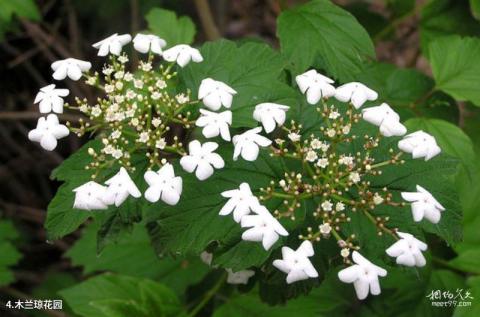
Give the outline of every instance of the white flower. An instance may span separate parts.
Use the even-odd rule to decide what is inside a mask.
[[[150,137],[149,138],[149,133],[147,132],[142,132],[142,134],[141,132],[137,141],[140,142],[144,143],[148,142]]]
[[[200,259],[201,259],[203,263],[207,264],[208,266],[212,266],[211,265],[213,258],[213,254],[206,251],[203,251],[200,255]]]
[[[151,50],[153,53],[161,55],[162,51],[162,47],[163,48],[167,45],[166,41],[155,35],[152,35],[148,34],[148,35],[139,33],[134,37],[133,42],[135,50],[136,50],[141,53],[147,53]]]
[[[296,76],[296,81],[299,88],[303,94],[306,94],[307,98],[307,102],[312,105],[317,103],[322,97],[327,98],[333,96],[335,93],[335,88],[332,84],[335,82],[333,80],[325,76],[320,74],[312,69],[300,75]]]
[[[142,89],[144,84],[142,80],[140,79],[135,79],[134,82],[134,87],[140,89]]]
[[[319,227],[320,233],[324,236],[328,236],[330,233],[332,229],[330,223],[326,222],[328,223],[322,223]]]
[[[162,150],[167,146],[167,144],[164,138],[161,138],[157,140],[155,144],[155,147]]]
[[[362,110],[362,115],[364,120],[374,125],[379,126],[381,134],[387,137],[394,136],[400,136],[404,135],[407,131],[406,127],[399,122],[400,118],[398,114],[386,103],[382,103],[380,106],[372,107]]]
[[[129,195],[133,196],[135,198],[141,197],[141,194],[138,188],[132,180],[124,167],[121,167],[118,173],[104,183],[108,185],[108,187],[103,197],[103,201],[108,205],[114,204],[118,207],[127,199]]]
[[[411,208],[414,221],[418,222],[425,218],[431,222],[435,224],[439,222],[441,217],[441,212],[445,210],[445,209],[429,192],[419,185],[416,185],[417,192],[402,192],[401,195],[403,199],[411,203]]]
[[[207,138],[212,138],[220,135],[226,142],[231,140],[229,129],[229,127],[232,123],[232,112],[228,110],[221,113],[217,113],[209,111],[204,109],[200,109],[201,116],[196,120],[196,126],[203,127],[202,134]]]
[[[292,132],[288,134],[288,138],[293,142],[299,142],[301,138],[300,134]]]
[[[181,44],[175,46],[168,49],[163,52],[163,57],[166,61],[171,62],[176,61],[179,66],[183,67],[188,64],[191,60],[198,63],[203,61],[203,58],[198,50],[189,46],[190,45]]]
[[[203,79],[200,85],[198,93],[198,98],[203,101],[206,107],[210,108],[212,110],[216,111],[220,109],[222,105],[227,108],[230,108],[232,103],[233,97],[237,92],[229,86],[222,82],[214,80],[210,78],[205,78],[207,79]]]
[[[140,62],[140,67],[143,71],[147,72],[151,71],[153,67],[152,68],[152,64],[148,62],[142,62],[144,61]]]
[[[338,161],[339,164],[348,165],[353,165],[354,161],[354,157],[350,156],[341,156]]]
[[[327,129],[326,133],[328,137],[332,138],[335,137],[336,133],[336,130],[334,128],[330,128],[328,129]]]
[[[353,182],[353,183],[357,183],[360,182],[361,178],[360,179],[360,174],[357,172],[351,172],[349,176],[349,180]]]
[[[55,114],[49,114],[46,118],[42,117],[38,119],[36,128],[30,131],[28,135],[29,140],[36,142],[39,142],[42,147],[43,148],[48,151],[51,151],[56,148],[58,139],[68,136],[69,132],[68,128],[64,125],[60,124],[58,118]]]
[[[377,295],[381,293],[378,277],[383,277],[387,275],[387,270],[373,264],[356,251],[353,251],[352,258],[356,264],[342,270],[337,274],[340,280],[345,283],[353,283],[358,299],[363,300],[368,296],[369,292],[373,295]]]
[[[121,149],[116,149],[111,153],[114,158],[116,159],[120,159],[123,155],[123,153]]]
[[[321,158],[317,161],[316,165],[322,168],[326,168],[324,167],[328,166],[329,162],[327,158]]]
[[[336,111],[332,111],[331,113],[330,111],[329,118],[330,119],[336,120],[339,116],[340,118],[340,113]]]
[[[396,263],[402,265],[412,267],[414,266],[421,267],[425,266],[426,262],[425,258],[422,253],[422,251],[426,251],[428,247],[425,243],[417,239],[412,235],[408,233],[396,232],[402,238],[397,241],[385,251],[390,256],[396,258]]]
[[[93,181],[91,181],[72,190],[75,192],[75,198],[73,208],[85,210],[96,210],[107,209],[108,206],[103,200],[104,195],[105,197],[106,187],[99,184]]]
[[[274,103],[261,103],[256,106],[253,113],[253,117],[256,121],[261,122],[263,126],[266,133],[272,132],[275,128],[276,124],[280,126],[284,124],[286,117],[286,112],[289,108],[288,106]]]
[[[227,202],[222,208],[219,213],[222,216],[231,214],[233,211],[233,217],[236,222],[240,222],[243,216],[247,215],[259,206],[259,202],[257,198],[252,193],[250,187],[248,183],[243,183],[239,185],[239,189],[230,190],[222,192],[221,195],[226,198],[230,198]]]
[[[126,55],[120,55],[118,59],[120,63],[124,64],[128,62],[129,59],[128,58]],[[128,81],[127,78],[126,80]]]
[[[306,156],[306,160],[310,162],[315,162],[313,161],[317,160],[318,156],[316,152],[312,150],[311,150],[307,152]]]
[[[331,211],[333,206],[333,205],[330,200],[328,200],[324,201],[321,205],[322,209],[325,211]]]
[[[424,132],[420,130],[410,134],[406,135],[403,139],[398,142],[399,149],[403,151],[411,154],[414,159],[422,157],[427,161],[441,153],[441,149],[437,144],[435,138],[429,134]]]
[[[269,146],[272,142],[264,136],[258,135],[262,131],[262,127],[257,127],[249,130],[239,135],[235,135],[233,138],[234,149],[233,160],[237,160],[239,155],[244,159],[248,161],[254,161],[257,159],[259,152],[259,147],[265,147]]]
[[[123,46],[127,44],[131,41],[131,36],[128,34],[119,35],[116,33],[92,45],[94,48],[98,49],[98,56],[105,56],[110,53],[114,55],[120,55]]]
[[[176,95],[175,97],[178,103],[180,104],[184,104],[190,101],[190,100],[189,96],[183,93]]]
[[[340,101],[344,102],[348,102],[350,101],[355,108],[358,109],[368,100],[373,101],[377,99],[378,95],[376,92],[361,83],[357,82],[352,82],[343,85],[337,88],[335,94],[335,98]]]
[[[83,72],[87,72],[92,66],[90,62],[84,61],[78,59],[72,58],[66,58],[68,59],[60,60],[56,61],[51,64],[51,67],[54,72],[52,76],[55,80],[64,80],[67,76],[71,79],[75,81],[79,80],[81,77]]]
[[[373,201],[375,205],[378,205],[383,203],[384,199],[384,198],[377,193],[375,193],[375,195],[373,197]]]
[[[318,277],[318,272],[317,272],[308,258],[314,255],[313,247],[310,241],[306,240],[295,250],[288,247],[282,247],[282,259],[273,261],[273,266],[284,272],[288,274],[286,280],[287,283],[290,284],[297,281],[304,280],[310,278],[314,278]]]
[[[314,149],[319,149],[321,148],[323,143],[320,140],[316,138],[314,139],[310,142],[310,145],[313,150]]]
[[[189,143],[189,155],[183,156],[180,161],[180,163],[184,170],[190,173],[194,172],[196,170],[195,174],[198,179],[202,181],[208,178],[213,175],[214,169],[220,169],[224,167],[224,161],[220,155],[213,152],[218,148],[218,144],[214,142],[207,142],[202,145],[199,141],[195,140]]]
[[[340,253],[343,258],[347,258],[350,254],[350,252],[348,248],[342,248]]]
[[[159,80],[161,79],[157,80],[156,84],[155,84],[159,89],[163,89],[167,87],[167,85],[165,81],[163,80]]]
[[[147,200],[153,203],[157,202],[160,199],[166,203],[170,205],[176,205],[179,201],[182,190],[182,181],[181,177],[175,177],[173,167],[170,163],[166,163],[158,172],[147,171],[144,176],[145,180],[149,186],[144,195]]]
[[[284,236],[288,236],[288,232],[284,228],[270,213],[264,206],[257,206],[254,211],[257,215],[246,215],[241,218],[241,228],[249,227],[250,229],[246,230],[242,235],[242,239],[248,241],[262,241],[262,244],[265,250],[269,250],[279,238],[279,235]]]
[[[162,120],[161,119],[156,117],[157,118],[153,118],[152,120],[152,124],[156,129],[162,122]]]
[[[39,103],[39,109],[40,113],[48,113],[50,112],[63,113],[63,109],[64,101],[62,97],[66,97],[69,93],[69,89],[55,89],[55,84],[51,84],[40,89],[35,98],[34,103],[35,104]]]
[[[337,202],[335,206],[335,210],[339,212],[345,210],[345,205],[341,202]]]
[[[241,270],[243,271],[234,272],[230,269],[225,269],[228,273],[227,279],[227,283],[232,284],[247,284],[250,277],[252,277],[255,273],[254,271],[250,270]]]

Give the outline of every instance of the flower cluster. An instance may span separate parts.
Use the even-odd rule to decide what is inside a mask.
[[[305,232],[297,237],[302,242],[296,250],[286,247],[282,247],[282,258],[272,262],[275,267],[287,274],[286,281],[290,283],[319,276],[309,258],[314,255],[314,243],[323,239],[336,238],[340,255],[347,267],[338,273],[339,279],[346,283],[353,283],[359,299],[365,299],[369,293],[376,295],[380,293],[379,277],[387,276],[386,270],[372,263],[362,256],[354,234],[343,237],[343,225],[350,222],[352,212],[367,217],[377,229],[378,235],[389,234],[397,241],[385,251],[388,255],[395,258],[398,264],[408,266],[425,266],[425,260],[421,252],[427,250],[427,245],[410,234],[388,226],[389,217],[375,216],[375,210],[383,206],[402,207],[410,203],[414,221],[418,222],[424,218],[433,223],[438,223],[445,208],[425,189],[417,184],[417,192],[405,192],[400,195],[406,201],[394,201],[394,196],[387,187],[379,190],[369,186],[371,178],[382,174],[382,167],[389,165],[399,165],[404,163],[400,156],[409,152],[413,158],[423,158],[429,160],[441,152],[434,138],[421,130],[407,135],[407,129],[400,121],[399,115],[386,103],[360,110],[367,101],[376,101],[378,94],[361,83],[353,82],[335,88],[333,80],[313,70],[309,71],[297,76],[296,81],[301,92],[306,95],[307,103],[316,106],[324,121],[318,131],[307,136],[302,134],[302,126],[293,121],[283,127],[288,107],[269,103],[257,106],[253,114],[254,119],[262,123],[265,132],[272,133],[278,125],[274,142],[260,135],[261,127],[254,128],[232,139],[235,146],[234,159],[241,155],[244,160],[253,161],[258,157],[260,147],[269,147],[270,155],[284,161],[283,166],[292,166],[286,160],[300,161],[302,167],[301,171],[287,170],[283,179],[274,180],[255,197],[248,183],[242,183],[239,188],[223,192],[222,196],[228,199],[219,214],[223,216],[233,214],[234,220],[247,230],[242,235],[243,240],[260,242],[267,251],[281,238],[289,234],[280,222],[284,217],[292,221],[305,221],[296,217],[297,211],[307,199],[312,200],[318,207],[307,212],[308,224],[304,228]],[[375,154],[382,139],[394,136],[403,137],[398,143],[398,150],[390,149],[390,158],[384,161],[377,161]],[[378,127],[378,134],[374,136],[367,135],[357,136],[355,130],[361,119]],[[364,152],[349,153],[349,144],[361,142]],[[267,209],[267,205],[280,206],[271,212]],[[297,227],[302,228],[302,222]]]
[[[164,50],[167,43],[156,35],[138,34],[133,38],[134,50],[148,55],[131,72],[127,66],[129,58],[121,49],[133,40],[129,34],[114,34],[94,44],[99,56],[109,56],[101,72],[90,73],[91,63],[71,58],[54,62],[52,66],[54,80],[70,79],[76,81],[83,77],[86,84],[98,88],[103,95],[92,102],[86,99],[75,98],[75,105],[66,104],[63,98],[69,95],[69,90],[56,88],[55,83],[41,88],[35,99],[41,113],[48,114],[38,120],[37,128],[28,133],[30,140],[38,142],[47,150],[56,149],[57,141],[72,132],[79,136],[97,134],[101,142],[100,148],[89,147],[88,152],[92,159],[85,168],[92,171],[92,180],[75,189],[74,208],[87,210],[104,209],[113,204],[118,207],[128,197],[139,198],[141,194],[128,173],[136,170],[131,157],[139,154],[146,155],[150,168],[143,174],[148,187],[143,196],[150,202],[162,201],[171,205],[178,204],[182,191],[182,179],[175,175],[173,167],[167,160],[172,157],[181,156],[180,163],[184,170],[195,174],[199,180],[205,180],[213,174],[214,170],[223,168],[225,161],[214,151],[219,147],[216,142],[207,142],[203,144],[196,140],[189,142],[187,150],[173,130],[177,125],[189,130],[197,126],[202,128],[203,135],[207,138],[214,138],[220,135],[223,140],[231,141],[229,128],[232,122],[232,111],[217,112],[221,107],[230,108],[236,91],[225,83],[209,78],[204,79],[199,87],[198,100],[192,100],[189,90],[179,92],[176,79],[175,64],[182,68],[191,62],[202,62],[203,58],[197,49],[183,44]],[[60,124],[57,114],[63,113],[64,108],[80,112],[82,117],[77,124]],[[102,170],[121,165],[117,174],[105,182],[106,187],[96,182]],[[159,56],[164,62],[157,66],[154,60]],[[201,101],[208,110],[198,107]]]

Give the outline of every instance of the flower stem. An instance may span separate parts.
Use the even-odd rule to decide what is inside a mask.
[[[208,291],[207,292],[197,306],[194,307],[187,316],[188,317],[193,317],[197,315],[202,309],[212,298],[218,291],[221,288],[227,277],[226,273],[225,271],[213,287]]]

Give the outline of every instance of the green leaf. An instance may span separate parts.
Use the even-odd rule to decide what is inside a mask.
[[[91,212],[81,211],[73,209],[74,196],[73,189],[90,180],[90,174],[84,167],[91,162],[91,157],[88,153],[88,148],[91,147],[98,150],[100,143],[97,139],[89,142],[73,154],[52,172],[51,178],[57,180],[65,182],[58,189],[56,194],[48,206],[47,211],[47,216],[45,226],[47,233],[49,239],[55,239],[60,238],[76,230],[85,220],[91,216]]]
[[[462,101],[472,101],[475,105],[480,106],[480,65],[477,61],[477,58],[480,54],[480,39],[476,38],[462,38],[458,36],[453,36],[439,39],[431,43],[429,47],[430,59],[432,70],[436,83],[436,88],[444,91],[456,99]]]
[[[105,317],[134,316],[138,317],[161,316],[178,316],[181,311],[179,300],[171,290],[161,284],[149,280],[120,275],[110,274],[104,274],[89,279],[82,283],[67,289],[60,291],[60,295],[64,298],[75,314],[82,316],[89,317],[93,316],[100,317]]]
[[[414,69],[409,69],[397,68],[394,64],[378,63],[372,63],[366,67],[365,71],[357,75],[357,80],[365,84],[379,93],[379,97],[375,102],[376,105],[383,102],[387,103],[395,109],[400,115],[403,120],[413,117],[423,116],[440,118],[454,122],[458,122],[458,109],[454,101],[447,95],[441,92],[431,93],[434,86],[434,81],[429,77]]]
[[[450,261],[450,264],[455,267],[462,271],[478,274],[480,274],[480,250],[476,249],[471,249],[463,252],[457,257]]]
[[[320,316],[315,312],[317,311],[315,307],[317,303],[307,298],[296,299],[290,301],[284,306],[270,306],[260,301],[258,294],[254,292],[243,294],[236,294],[225,304],[219,307],[212,316],[215,317],[242,317],[246,316],[253,317],[269,316],[270,317],[287,317],[294,316],[311,317]]]
[[[462,236],[462,230],[461,225],[462,213],[457,190],[455,184],[455,177],[458,172],[458,160],[445,154],[443,154],[427,162],[417,159],[405,158],[405,163],[401,165],[389,166],[382,169],[382,175],[371,178],[372,186],[380,189],[386,186],[398,197],[400,192],[409,191],[415,191],[415,185],[419,185],[427,189],[446,209],[442,214],[442,220],[436,225],[424,220],[416,225],[428,232],[434,233],[444,239],[447,243],[452,244],[460,241]],[[398,207],[385,210],[390,211],[387,215],[393,218],[389,222],[389,226],[413,227],[410,205],[403,208]]]
[[[195,34],[195,26],[188,16],[182,16],[177,19],[175,12],[159,8],[154,8],[149,11],[145,17],[147,21],[149,29],[152,33],[164,39],[167,43],[167,47],[171,47],[178,44],[192,44]]]
[[[166,257],[160,259],[155,253],[146,230],[142,224],[135,224],[131,233],[125,232],[118,238],[116,242],[108,245],[98,255],[96,247],[97,233],[99,225],[96,221],[84,230],[82,236],[66,254],[71,260],[73,265],[78,266],[83,266],[83,274],[91,274],[95,272],[108,271],[133,276],[153,279],[161,282],[175,291],[179,296],[182,295],[187,287],[200,281],[209,270],[207,266],[201,262],[198,257],[184,259],[180,258],[174,259]]]
[[[231,216],[220,216],[219,211],[227,200],[220,195],[222,191],[238,188],[241,182],[248,182],[254,193],[259,194],[259,188],[268,185],[271,179],[278,178],[281,173],[277,162],[270,158],[267,151],[262,151],[258,159],[254,162],[248,162],[241,159],[235,162],[232,159],[232,146],[225,146],[217,152],[225,159],[225,168],[215,171],[214,175],[200,184],[194,175],[185,173],[179,168],[175,169],[183,179],[183,188],[182,199],[175,207],[165,206],[159,207],[157,203],[146,207],[146,220],[150,221],[149,228],[157,253],[169,253],[181,256],[189,254],[198,255],[210,245],[217,248],[213,250],[215,263],[231,268],[235,271],[262,264],[269,253],[262,248],[257,248],[257,243],[242,241],[240,237],[242,231],[238,224],[234,222]],[[234,260],[227,255],[222,257],[227,251],[235,256]]]
[[[382,294],[379,296],[372,297],[366,305],[362,304],[357,316],[385,316],[408,317],[412,316],[433,317],[447,317],[452,316],[453,307],[436,307],[432,306],[432,301],[427,296],[435,291],[448,292],[456,294],[457,287],[461,289],[465,287],[464,280],[462,276],[447,270],[433,270],[428,272],[424,272],[425,268],[418,269],[418,272],[397,267],[394,269],[389,269],[387,277],[383,278],[381,282],[382,286]]]
[[[262,43],[248,43],[238,46],[233,42],[224,40],[206,43],[199,49],[204,59],[203,63],[192,63],[183,69],[179,70],[179,75],[185,84],[193,93],[194,99],[197,95],[198,89],[202,80],[209,77],[224,82],[238,92],[233,98],[231,110],[233,114],[233,120],[232,127],[255,127],[258,123],[252,117],[254,107],[258,104],[264,102],[274,102],[289,105],[295,105],[295,94],[293,89],[280,81],[280,75],[286,63],[284,59],[267,45]]]
[[[15,280],[15,278],[11,270],[11,267],[18,263],[18,262],[22,256],[20,254],[12,243],[12,241],[18,237],[18,234],[13,224],[9,221],[5,221],[1,220],[0,223],[0,286],[8,285]]]
[[[422,53],[427,57],[430,55],[429,48],[430,43],[442,37],[451,35],[472,36],[480,36],[480,24],[471,15],[469,6],[467,1],[451,0],[435,0],[427,3],[427,5],[421,10],[420,31],[420,36]]]
[[[480,1],[478,0],[469,0],[470,4],[470,7],[472,15],[478,20],[480,20]]]
[[[10,28],[13,16],[25,18],[36,21],[40,20],[41,16],[37,6],[34,0],[0,0],[0,41],[3,37],[5,32]]]
[[[315,0],[282,13],[278,19],[278,34],[280,41],[282,53],[286,55],[295,65],[296,71],[301,72],[312,66],[325,70],[327,74],[343,82],[351,81],[357,73],[362,71],[364,62],[375,58],[374,46],[367,32],[351,14],[327,0]]]
[[[58,167],[52,173],[52,178],[64,182],[60,187],[48,206],[45,226],[49,239],[56,239],[64,236],[74,231],[92,215],[102,220],[102,227],[100,228],[98,245],[99,251],[107,244],[115,240],[119,233],[125,230],[130,230],[133,222],[138,222],[141,216],[140,212],[141,206],[144,202],[143,198],[138,200],[129,197],[126,202],[119,207],[112,206],[106,210],[99,211],[94,213],[83,210],[73,209],[74,197],[73,189],[91,180],[92,171],[84,169],[93,160],[88,153],[88,148],[94,148],[98,153],[100,146],[100,140],[92,140],[87,143],[67,159]],[[132,158],[132,165],[136,167],[135,172],[129,174],[132,180],[138,184],[139,189],[143,190],[146,185],[143,180],[143,175],[147,167],[147,162],[144,156],[135,154]],[[101,171],[95,181],[102,182],[118,172],[119,166],[114,165]]]

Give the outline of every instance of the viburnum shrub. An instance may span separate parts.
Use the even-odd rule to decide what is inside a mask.
[[[429,232],[442,233],[444,227],[433,225],[442,222],[442,213],[450,213],[442,205],[448,198],[432,196],[434,181],[423,175],[434,168],[435,164],[446,165],[436,157],[442,152],[433,137],[424,131],[407,131],[399,116],[388,104],[375,102],[381,94],[358,82],[340,84],[313,69],[292,74],[292,80],[281,87],[295,98],[287,104],[279,102],[275,94],[241,95],[248,84],[265,91],[270,90],[268,80],[258,83],[253,81],[262,74],[247,76],[256,68],[240,64],[238,72],[228,73],[230,68],[222,64],[221,54],[212,54],[216,45],[235,58],[238,47],[224,40],[201,51],[182,43],[165,50],[167,43],[156,35],[137,34],[133,40],[133,48],[145,56],[136,64],[130,65],[128,55],[121,50],[131,41],[131,36],[115,34],[93,45],[107,60],[100,72],[92,72],[90,62],[70,58],[52,63],[54,80],[82,80],[102,93],[94,100],[76,97],[74,103],[63,103],[70,91],[51,84],[41,89],[35,100],[43,115],[28,136],[48,151],[55,149],[57,141],[70,133],[94,139],[54,172],[54,176],[66,182],[50,205],[47,226],[57,237],[75,230],[90,215],[110,213],[99,232],[100,237],[112,235],[113,227],[143,221],[148,228],[153,242],[164,253],[200,255],[205,262],[215,268],[222,267],[228,272],[227,283],[246,284],[252,277],[262,284],[271,281],[273,275],[283,272],[287,284],[323,277],[327,268],[342,265],[337,277],[344,283],[353,283],[358,299],[381,293],[379,279],[388,275],[383,263],[422,268],[427,262],[422,252],[428,249],[416,223]],[[84,117],[76,122],[60,123],[58,115],[65,110],[78,112]],[[244,44],[245,50],[264,52],[264,45]],[[241,71],[246,80],[241,84],[237,77]],[[213,68],[220,78],[209,76]],[[239,110],[242,118],[234,126]],[[245,105],[235,101],[240,98]]]

